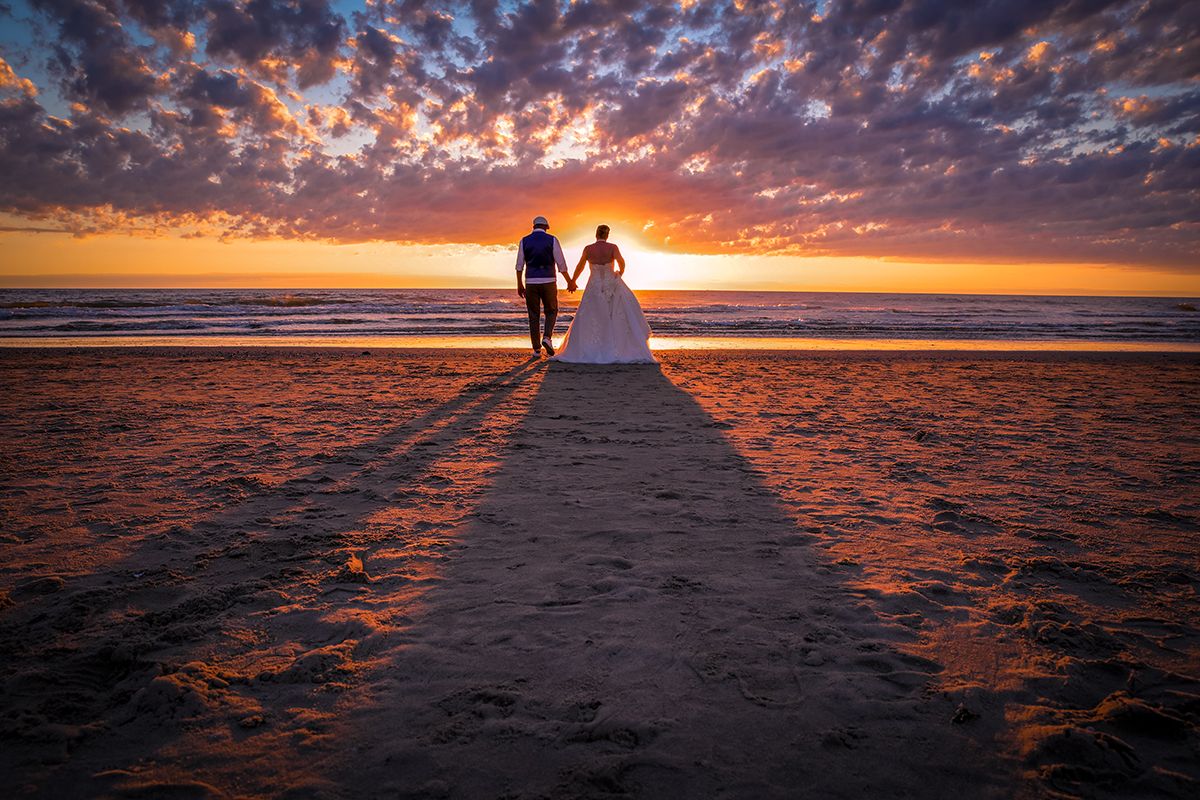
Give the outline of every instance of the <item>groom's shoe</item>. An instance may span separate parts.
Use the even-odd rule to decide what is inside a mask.
[[[543,338],[541,343],[548,355],[553,356],[555,352],[551,339],[548,337]]]

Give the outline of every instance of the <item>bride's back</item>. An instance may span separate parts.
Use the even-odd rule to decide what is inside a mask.
[[[606,241],[597,241],[585,248],[584,253],[589,263],[593,265],[600,265],[611,264],[615,259],[618,252],[617,246]]]

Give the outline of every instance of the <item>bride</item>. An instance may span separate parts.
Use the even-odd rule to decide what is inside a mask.
[[[636,296],[623,280],[625,261],[617,246],[607,241],[610,230],[608,225],[599,225],[596,231],[597,241],[585,248],[569,282],[574,287],[586,263],[591,265],[589,280],[559,353],[553,360],[574,363],[657,363],[648,346],[650,331]]]

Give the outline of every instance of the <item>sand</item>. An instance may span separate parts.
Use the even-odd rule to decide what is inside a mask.
[[[469,797],[1191,797],[1200,789],[1200,358],[1177,355],[664,352],[659,366],[592,367],[524,362],[513,352],[170,349],[0,351],[0,772],[9,791],[26,797]]]

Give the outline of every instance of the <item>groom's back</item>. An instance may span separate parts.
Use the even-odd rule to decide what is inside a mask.
[[[520,245],[523,251],[527,277],[553,277],[555,264],[554,251],[554,237],[545,231],[539,229],[532,232],[522,239]]]

